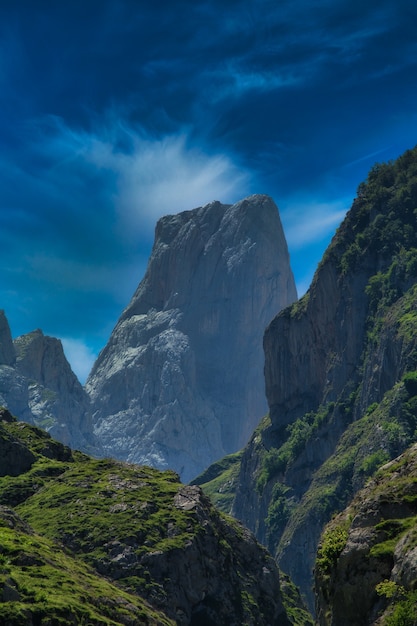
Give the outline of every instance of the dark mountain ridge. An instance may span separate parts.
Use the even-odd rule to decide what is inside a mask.
[[[324,525],[335,511],[341,510],[378,465],[400,453],[413,441],[416,417],[415,410],[409,407],[410,398],[395,387],[407,373],[415,371],[417,362],[417,152],[414,148],[394,162],[373,166],[366,182],[359,186],[357,197],[320,263],[309,290],[301,300],[278,314],[266,330],[264,338],[266,391],[270,412],[257,429],[234,469],[234,498],[231,510],[275,555],[280,566],[299,585],[312,608],[314,604],[312,584],[317,545]],[[222,488],[222,477],[217,475],[217,488]]]

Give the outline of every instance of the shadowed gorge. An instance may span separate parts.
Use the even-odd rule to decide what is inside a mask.
[[[206,485],[215,501],[242,520],[274,554],[280,566],[300,587],[310,606],[314,609],[313,574],[317,547],[323,527],[335,511],[340,511],[378,467],[404,450],[414,441],[417,417],[411,385],[404,386],[405,377],[413,375],[417,366],[416,331],[417,291],[417,152],[414,148],[392,163],[376,165],[358,189],[357,197],[320,263],[309,291],[301,300],[280,313],[267,328],[264,337],[266,390],[270,412],[256,430],[248,445],[227,470],[220,469],[207,482],[204,476],[194,482]],[[224,489],[229,495],[223,503],[217,492]]]
[[[22,418],[34,424],[50,418],[52,433],[60,422],[62,431],[101,447],[100,454],[119,456],[122,460],[94,459],[72,451],[32,426],[15,422],[5,408],[2,413],[3,479],[3,517],[19,527],[63,543],[97,572],[138,595],[177,624],[227,624],[231,614],[238,624],[311,624],[294,583],[320,626],[414,626],[416,575],[415,447],[417,428],[417,147],[395,161],[374,165],[320,262],[308,292],[297,302],[277,208],[268,196],[252,196],[234,205],[211,204],[158,221],[154,246],[146,274],[91,372],[85,390],[73,383],[83,414],[75,411],[65,430],[65,409],[71,417],[71,375],[61,381],[52,365],[63,357],[59,344],[37,331],[12,341],[6,318],[0,317],[1,398],[22,408]],[[17,586],[5,580],[4,597],[15,597]],[[262,415],[264,381],[269,411]],[[64,407],[63,419],[56,419],[54,407]],[[175,470],[192,484],[182,485]],[[282,297],[293,303],[281,310]],[[222,602],[213,600],[222,588]],[[143,463],[168,469],[162,472]],[[264,359],[259,353],[263,338]]]

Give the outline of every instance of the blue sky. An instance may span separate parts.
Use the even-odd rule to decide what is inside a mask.
[[[408,0],[274,0],[175,0],[74,0],[67,2],[32,0],[1,0],[0,7],[0,301],[15,336],[40,327],[47,334],[60,337],[74,369],[83,380],[96,354],[102,347],[144,273],[153,240],[155,221],[162,215],[190,209],[216,199],[226,203],[236,201],[251,193],[269,193],[278,205],[290,251],[292,265],[300,295],[308,288],[315,268],[356,193],[356,189],[374,163],[391,159],[417,144],[417,4]]]

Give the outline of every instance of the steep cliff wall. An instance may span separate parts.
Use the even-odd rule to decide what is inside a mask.
[[[262,334],[276,312],[297,298],[286,244],[277,208],[271,199],[265,196],[252,196],[232,206],[215,202],[197,209],[162,218],[156,226],[154,246],[145,276],[116,326],[107,345],[100,355],[87,381],[86,388],[93,402],[95,431],[109,455],[135,462],[174,468],[186,482],[217,459],[244,446],[266,409],[263,374]]]
[[[417,355],[415,338],[417,302],[414,286],[417,280],[417,149],[406,153],[395,163],[375,166],[358,190],[358,196],[320,263],[309,291],[301,300],[278,315],[267,328],[264,339],[266,390],[270,412],[270,421],[265,421],[254,435],[243,453],[233,509],[236,516],[256,532],[258,537],[274,551],[280,565],[302,589],[312,608],[313,602],[312,579],[317,543],[323,526],[335,510],[345,505],[367,474],[358,472],[353,459],[360,448],[361,459],[378,452],[375,446],[377,442],[384,453],[379,462],[400,452],[410,441],[412,436],[400,399],[390,417],[393,422],[384,429],[377,420],[374,424],[375,432],[356,433],[357,448],[342,445],[344,434],[353,422],[362,420],[373,405],[387,402],[385,394],[408,372],[417,367]]]

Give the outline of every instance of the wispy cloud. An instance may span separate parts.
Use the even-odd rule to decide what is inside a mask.
[[[350,161],[343,166],[343,168],[347,168],[358,165],[359,164],[364,162],[369,161],[373,163],[376,157],[384,153],[388,150],[389,147],[386,147],[379,149],[368,154],[363,155],[351,161]]]
[[[107,339],[109,325],[115,322],[143,276],[151,249],[156,220],[163,215],[191,209],[217,199],[227,203],[239,200],[249,191],[249,174],[237,165],[232,156],[220,150],[206,151],[191,144],[191,130],[155,137],[113,115],[90,133],[68,124],[58,117],[48,116],[26,125],[26,150],[30,153],[31,167],[27,172],[25,157],[10,166],[2,158],[2,203],[0,239],[7,253],[3,267],[0,301],[5,302],[10,318],[19,320],[16,326],[17,333],[28,332],[29,318],[51,335],[78,337],[77,332],[88,332],[98,340]],[[25,295],[25,310],[9,294],[18,290]]]
[[[295,250],[311,244],[315,242],[319,242],[333,234],[335,230],[345,216],[352,202],[345,199],[332,202],[302,202],[298,201],[295,203],[288,202],[286,206],[281,213],[282,219],[284,226],[288,245]]]
[[[145,137],[129,129],[130,150],[126,152],[117,151],[114,142],[105,139],[95,138],[88,149],[87,157],[98,167],[109,169],[117,175],[117,195],[115,203],[124,228],[130,233],[136,233],[142,228],[154,223],[162,215],[190,209],[216,199],[226,202],[236,201],[244,194],[248,186],[248,174],[243,169],[239,169],[227,154],[205,154],[202,150],[189,146],[186,133],[177,134],[155,139]]]
[[[137,236],[150,226],[154,226],[156,220],[163,215],[193,208],[216,199],[226,202],[237,201],[248,191],[249,173],[238,166],[230,155],[220,152],[207,152],[192,145],[190,139],[191,129],[164,136],[153,137],[142,129],[131,126],[113,114],[109,123],[90,133],[76,131],[64,125],[61,120],[55,120],[56,133],[49,145],[49,149],[56,154],[55,168],[73,167],[75,162],[93,169],[104,178],[110,175],[114,183],[112,201],[121,226],[127,236]]]

